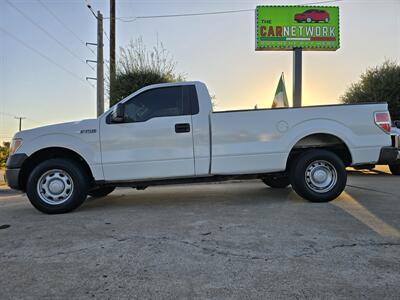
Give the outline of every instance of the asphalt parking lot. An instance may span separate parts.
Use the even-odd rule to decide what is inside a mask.
[[[75,212],[63,215],[45,215],[33,209],[25,196],[3,188],[0,192],[0,299],[59,298],[141,299],[146,298],[166,299],[193,298],[238,299],[297,298],[342,299],[347,298],[398,299],[400,294],[400,179],[382,171],[374,172],[350,171],[347,190],[334,202],[319,204],[310,203],[298,197],[291,189],[273,190],[258,181],[155,187],[140,191],[129,189],[119,189],[107,197],[99,199],[88,198],[87,202]]]

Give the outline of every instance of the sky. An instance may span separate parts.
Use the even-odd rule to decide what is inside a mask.
[[[23,129],[87,118],[94,118],[96,113],[96,89],[85,80],[85,76],[96,77],[96,73],[85,63],[86,59],[97,59],[83,42],[96,42],[96,20],[86,6],[85,0],[0,0],[0,140],[10,140],[18,128],[18,121],[15,116],[27,117],[22,122]],[[260,108],[271,106],[280,75],[284,71],[289,104],[292,98],[292,67],[293,53],[289,51],[255,51],[255,19],[253,11],[228,14],[154,19],[137,19],[132,22],[117,21],[116,34],[117,49],[126,46],[130,40],[141,37],[148,48],[161,41],[177,63],[176,73],[184,74],[187,80],[199,80],[206,83],[211,94],[216,96],[217,110],[252,108],[256,105]],[[359,79],[360,74],[370,67],[382,64],[387,58],[400,62],[400,0],[343,0],[319,5],[331,5],[340,7],[340,28],[341,48],[336,51],[313,51],[303,52],[303,105],[334,104],[351,84]],[[127,1],[117,0],[117,17],[129,17],[253,9],[258,5],[299,5],[320,1],[316,0],[280,1],[201,1]],[[96,11],[100,10],[105,17],[109,16],[109,0],[87,0]],[[104,36],[104,56],[108,60],[108,40]],[[105,32],[109,35],[109,23],[106,19],[104,23]],[[11,6],[8,1],[23,12],[24,16]],[[26,16],[38,25],[33,25]]]

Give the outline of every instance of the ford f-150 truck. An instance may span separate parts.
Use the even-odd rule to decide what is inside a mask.
[[[141,189],[153,185],[205,182],[232,179],[251,179],[258,178],[271,187],[280,188],[290,185],[302,197],[314,202],[330,201],[341,194],[346,184],[346,166],[382,163],[387,164],[398,160],[399,152],[390,136],[391,121],[386,104],[341,105],[213,112],[211,100],[206,86],[199,81],[148,86],[128,96],[96,119],[46,126],[17,133],[12,141],[11,154],[7,162],[6,179],[10,187],[25,191],[33,206],[45,213],[62,213],[70,211],[81,205],[89,194],[94,197],[104,196],[110,193],[118,186],[126,186]]]

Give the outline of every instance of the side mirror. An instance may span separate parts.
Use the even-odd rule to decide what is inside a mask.
[[[114,123],[122,123],[124,120],[125,111],[125,107],[124,103],[118,103],[114,108],[112,113],[111,116],[111,121]]]

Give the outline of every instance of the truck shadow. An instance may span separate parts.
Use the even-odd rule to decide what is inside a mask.
[[[252,187],[247,187],[243,184],[238,184],[198,185],[167,187],[157,187],[149,188],[144,191],[139,191],[128,189],[118,189],[113,193],[108,196],[100,198],[93,198],[89,197],[84,204],[79,210],[86,210],[119,207],[136,207],[150,206],[154,207],[189,206],[201,206],[236,205],[241,206],[266,204],[265,205],[287,202],[307,202],[305,200],[296,195],[290,187],[283,189],[272,189],[259,184],[252,183]]]

